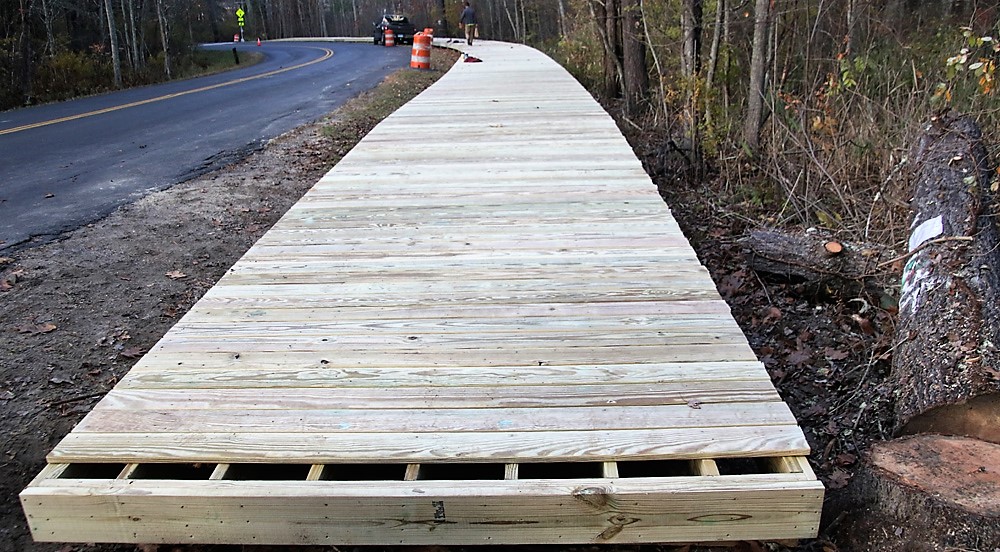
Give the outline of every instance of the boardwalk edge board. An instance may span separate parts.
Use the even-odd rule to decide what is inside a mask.
[[[779,540],[815,537],[823,491],[803,456],[730,460],[703,459],[671,462],[603,462],[536,464],[385,464],[349,465],[263,464],[52,464],[20,496],[37,541],[87,540],[93,542],[275,544],[334,542],[353,545],[426,544],[529,544],[639,542],[706,542],[754,539]],[[748,469],[758,473],[733,475],[722,474]]]
[[[458,63],[434,85],[379,124],[266,233],[47,457],[48,463],[19,497],[34,539],[41,542],[387,545],[630,543],[689,543],[808,539],[817,536],[824,489],[807,462],[808,443],[697,257],[614,122],[566,71],[541,53],[525,46],[483,41],[471,48],[482,63]]]

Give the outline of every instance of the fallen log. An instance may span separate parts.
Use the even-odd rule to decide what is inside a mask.
[[[915,213],[909,247],[911,254],[903,271],[892,373],[896,391],[897,432],[905,434],[928,432],[970,436],[1000,444],[1000,300],[1000,238],[992,209],[992,175],[981,132],[975,122],[966,117],[946,116],[935,119],[925,130],[911,156],[914,181],[912,209]]]
[[[753,270],[769,279],[792,283],[802,283],[823,295],[836,296],[857,296],[871,286],[870,291],[880,291],[872,279],[878,259],[878,254],[875,248],[843,242],[818,232],[792,233],[768,229],[755,229],[748,232],[741,240],[749,252],[749,264]]]

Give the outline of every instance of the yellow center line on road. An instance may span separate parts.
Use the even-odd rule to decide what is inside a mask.
[[[0,131],[0,135],[4,135],[75,120],[148,104],[175,98],[191,94],[198,93],[262,78],[301,68],[327,60],[335,54],[332,50],[325,48],[319,48],[326,53],[322,57],[301,64],[280,69],[257,75],[242,78],[217,84],[189,90],[97,110],[16,127]]]

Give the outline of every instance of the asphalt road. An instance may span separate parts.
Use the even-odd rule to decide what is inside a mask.
[[[258,48],[254,42],[239,45],[239,51],[261,51],[267,58],[259,64],[216,75],[117,92],[93,97],[0,113],[0,251],[30,241],[42,241],[101,218],[119,206],[232,162],[259,148],[267,140],[331,112],[356,94],[373,87],[386,75],[409,64],[409,48],[385,48],[364,44],[321,42],[269,42]],[[232,43],[206,47],[232,49]]]

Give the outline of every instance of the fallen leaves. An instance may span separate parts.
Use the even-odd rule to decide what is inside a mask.
[[[141,357],[146,351],[146,349],[140,346],[135,346],[124,349],[118,354],[124,358],[131,359],[135,359]]]
[[[840,489],[846,487],[851,479],[851,474],[841,469],[835,469],[830,475],[828,479],[828,486],[832,489]]]
[[[791,352],[786,358],[787,362],[792,365],[798,367],[808,364],[812,361],[812,355],[808,350],[802,349],[798,349]]]
[[[835,349],[830,347],[824,348],[824,355],[827,360],[836,361],[844,360],[849,357],[849,353],[845,350]]]
[[[0,291],[5,292],[12,290],[17,282],[23,279],[25,273],[25,269],[17,269],[9,272],[0,279]],[[0,261],[12,261],[12,259],[6,258],[2,258]],[[0,262],[0,266],[6,263]]]
[[[718,286],[718,290],[724,299],[728,299],[743,289],[746,278],[746,270],[740,270],[725,276]]]
[[[178,280],[186,278],[187,274],[178,270],[174,270],[164,274],[169,278],[173,280]]]
[[[36,335],[51,333],[57,329],[56,325],[49,323],[42,323],[38,324],[32,323],[26,323],[14,328],[19,334]]]

